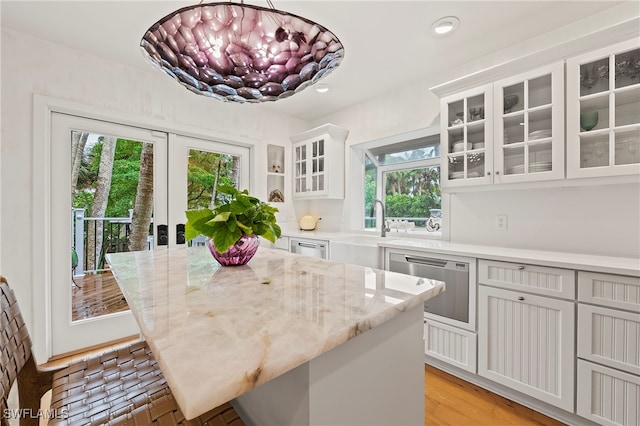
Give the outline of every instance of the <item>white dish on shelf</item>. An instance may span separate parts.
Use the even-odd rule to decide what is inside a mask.
[[[536,163],[532,163],[529,165],[528,172],[531,173],[550,171],[552,170],[552,162],[538,162]],[[508,169],[508,174],[523,174],[525,170],[524,164],[520,164],[512,167]]]
[[[485,143],[483,142],[476,142],[472,144],[472,148],[475,149],[481,149],[485,147]]]
[[[535,131],[529,133],[529,140],[533,140],[538,139],[547,138],[552,136],[552,132],[549,128],[545,130],[541,130]]]
[[[449,175],[449,179],[457,179],[464,178],[464,172],[460,171],[461,172],[451,172]]]
[[[470,178],[476,178],[481,176],[481,173],[479,172],[468,172],[467,177]]]
[[[452,148],[453,152],[460,152],[464,150],[465,143],[463,142],[457,142],[452,144]],[[467,149],[471,149],[471,143],[467,143]]]

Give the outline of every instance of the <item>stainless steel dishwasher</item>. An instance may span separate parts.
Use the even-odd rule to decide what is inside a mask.
[[[469,324],[469,263],[465,262],[396,253],[389,253],[389,270],[424,278],[439,280],[445,282],[446,288],[445,292],[427,301],[424,310],[431,314]]]
[[[325,259],[328,259],[328,242],[311,240],[306,240],[291,238],[290,241],[290,252],[313,257]]]

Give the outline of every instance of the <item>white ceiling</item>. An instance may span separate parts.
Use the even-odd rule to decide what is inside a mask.
[[[328,94],[320,94],[310,88],[290,98],[260,105],[266,109],[311,121],[394,89],[425,80],[429,75],[441,75],[447,71],[519,43],[537,35],[563,26],[619,4],[615,1],[376,1],[287,1],[272,0],[276,8],[314,20],[336,34],[345,47],[345,57],[341,66],[324,80],[332,89]],[[13,29],[154,73],[159,72],[146,62],[139,49],[140,38],[153,23],[178,8],[194,4],[198,1],[11,1],[1,0],[2,25]],[[457,32],[444,37],[434,37],[429,33],[430,24],[442,16],[456,15],[461,22]],[[254,0],[246,2],[267,7],[266,1]],[[183,96],[198,96],[186,90]],[[167,78],[167,84],[176,84]]]

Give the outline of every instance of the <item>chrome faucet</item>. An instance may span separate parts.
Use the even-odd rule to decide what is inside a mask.
[[[390,231],[390,229],[387,225],[385,213],[385,208],[384,204],[381,200],[377,199],[375,199],[371,206],[370,211],[370,216],[373,216],[375,209],[376,203],[379,203],[381,207],[382,211],[381,210],[382,216],[381,233],[381,237],[385,237],[386,236],[386,232]]]

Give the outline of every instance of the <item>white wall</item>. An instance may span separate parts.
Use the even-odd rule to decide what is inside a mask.
[[[261,178],[267,170],[266,144],[290,146],[289,136],[311,128],[306,122],[265,112],[255,105],[239,105],[221,102],[193,94],[150,67],[148,71],[139,70],[3,28],[1,49],[2,125],[2,152],[0,172],[0,189],[2,197],[0,250],[2,254],[2,274],[8,277],[19,298],[28,326],[32,333],[42,330],[43,324],[34,325],[33,299],[35,292],[42,291],[43,283],[32,282],[31,245],[31,229],[35,220],[42,220],[42,213],[32,211],[32,165],[33,149],[40,149],[44,141],[33,141],[33,94],[40,94],[127,114],[131,116],[160,121],[170,127],[172,123],[191,127],[202,134],[255,142],[256,147],[254,168],[258,171],[253,192],[259,197],[266,198],[266,180]],[[285,214],[293,209],[291,203],[282,205]],[[62,249],[66,242],[60,242]]]
[[[513,247],[631,257],[640,257],[640,187],[637,183],[620,185],[472,192],[451,195],[449,241]],[[626,34],[630,27],[637,38],[638,31],[637,24],[628,25],[632,19],[638,20],[637,5],[625,4],[618,7],[516,46],[451,71],[447,76],[431,76],[431,82],[426,76],[424,82],[394,89],[368,102],[335,113],[316,121],[314,125],[330,122],[350,130],[346,146],[346,177],[351,174],[349,157],[352,145],[431,126],[438,117],[439,109],[438,99],[428,88],[444,82],[443,78],[454,80],[476,72],[486,78],[504,76],[505,70],[513,69],[509,61],[519,60],[518,67],[526,67],[537,61],[560,60],[568,52],[582,52]],[[350,230],[349,207],[359,200],[351,196],[350,187],[360,182],[348,182],[344,203],[334,202],[330,205],[306,203],[300,206],[318,216],[332,217],[331,223],[323,223],[323,230]],[[495,231],[495,214],[508,214],[509,229],[505,232]],[[342,212],[342,218],[335,218],[336,212]]]
[[[451,241],[466,243],[573,252],[626,257],[640,257],[640,185],[631,183],[627,184],[479,192],[455,194],[451,195]],[[495,216],[499,214],[508,216],[507,231],[495,230]]]

